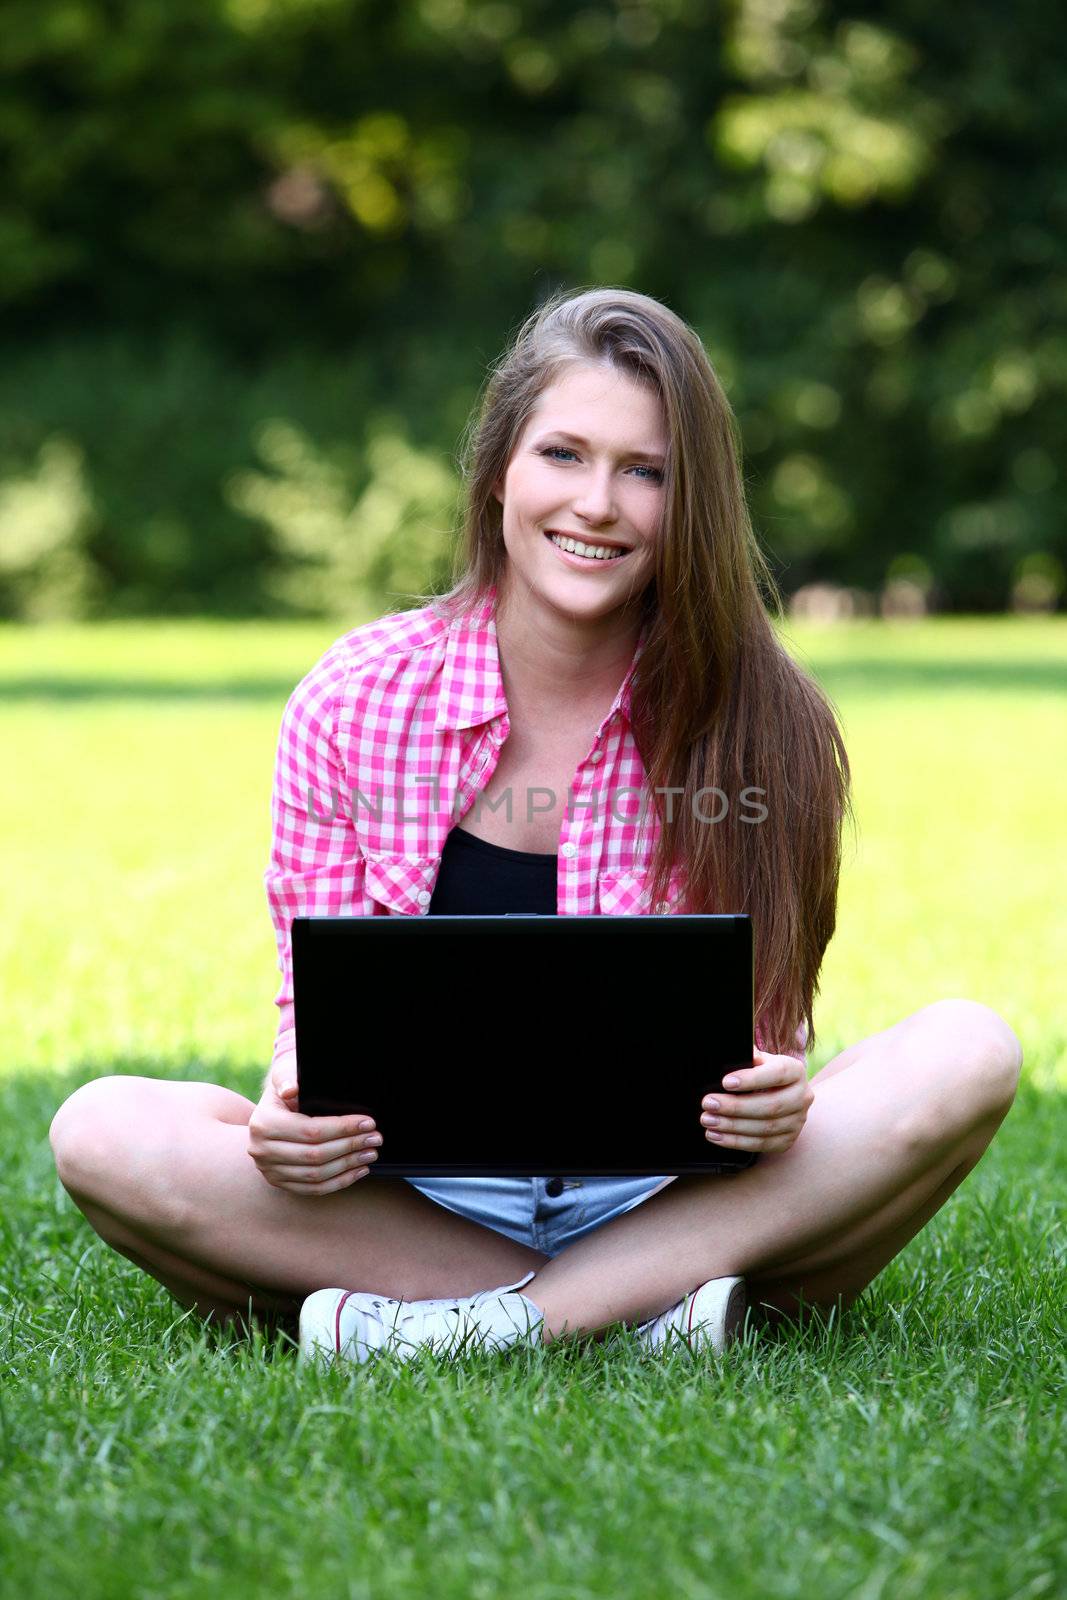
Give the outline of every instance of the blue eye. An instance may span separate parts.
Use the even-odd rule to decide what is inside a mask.
[[[540,452],[543,456],[552,457],[560,453],[574,456],[576,452],[567,447],[552,446]],[[664,474],[658,469],[638,463],[635,470],[652,474],[653,480],[658,481],[662,480]]]

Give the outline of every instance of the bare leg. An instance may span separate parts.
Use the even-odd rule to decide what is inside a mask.
[[[439,1206],[402,1180],[371,1175],[347,1189],[320,1196],[300,1196],[268,1184],[247,1152],[247,1123],[254,1106],[250,1100],[218,1085],[117,1076],[96,1079],[75,1092],[56,1113],[50,1134],[60,1179],[96,1231],[112,1246],[162,1282],[182,1304],[223,1322],[252,1311],[265,1321],[294,1326],[302,1300],[316,1289],[333,1286],[368,1290],[408,1299],[470,1294],[516,1280],[548,1259],[541,1253]]]
[[[53,1121],[52,1140],[62,1181],[101,1235],[206,1316],[247,1312],[293,1318],[306,1294],[326,1285],[365,1288],[405,1298],[474,1293],[540,1270],[525,1292],[546,1311],[547,1336],[594,1331],[616,1320],[637,1321],[660,1312],[706,1278],[738,1273],[747,1277],[751,1298],[771,1315],[837,1299],[848,1304],[936,1212],[975,1164],[1012,1103],[1021,1055],[1015,1035],[993,1011],[967,1001],[938,1002],[842,1052],[811,1081],[817,1097],[797,1144],[733,1178],[673,1180],[638,1208],[586,1237],[554,1260],[443,1209],[401,1181],[373,1177],[347,1190],[315,1198],[292,1195],[268,1186],[246,1153],[246,1126],[253,1102],[217,1086],[128,1078],[97,1079],[69,1099]]]
[[[582,1239],[544,1266],[523,1292],[545,1311],[546,1337],[598,1330],[615,1321],[637,1322],[658,1314],[706,1279],[736,1274],[746,1277],[751,1303],[763,1306],[768,1319],[795,1313],[800,1295],[806,1305],[849,1304],[937,1211],[979,1159],[1013,1101],[1022,1054],[1014,1033],[995,1012],[969,1001],[941,1001],[850,1047],[811,1080],[816,1097],[799,1138],[788,1151],[764,1155],[755,1167],[728,1178],[679,1177],[634,1209]]]
[[[240,1322],[264,1325],[269,1328],[280,1328],[295,1336],[298,1324],[298,1310],[289,1296],[272,1296],[262,1289],[255,1291],[250,1284],[242,1302],[239,1286],[233,1281],[199,1268],[194,1264],[139,1236],[113,1215],[80,1197],[76,1203],[94,1229],[106,1243],[163,1284],[183,1306],[193,1309],[203,1318],[221,1324]]]

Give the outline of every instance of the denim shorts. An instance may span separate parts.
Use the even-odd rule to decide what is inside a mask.
[[[552,1258],[578,1239],[643,1202],[670,1179],[663,1177],[599,1177],[569,1179],[494,1177],[410,1177],[406,1180],[428,1197],[456,1213],[502,1233]]]

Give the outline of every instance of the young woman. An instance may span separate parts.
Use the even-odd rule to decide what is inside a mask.
[[[934,1214],[979,1160],[1014,1099],[1022,1052],[1009,1024],[980,1002],[941,998],[846,1048],[808,1081],[805,1060],[821,963],[835,924],[842,822],[850,807],[848,758],[829,702],[779,644],[761,590],[781,604],[747,517],[732,413],[697,335],[659,302],[629,291],[602,289],[551,299],[528,319],[490,378],[463,465],[467,492],[461,570],[451,593],[344,634],[298,685],[283,715],[272,801],[273,843],[266,881],[282,972],[275,1054],[258,1105],[219,1085],[111,1075],[83,1086],[57,1111],[50,1134],[61,1181],[99,1234],[202,1315],[301,1323],[301,1350],[359,1360],[385,1344],[408,1351],[594,1333],[620,1320],[656,1348],[673,1332],[720,1350],[735,1333],[747,1299],[764,1323],[847,1306]],[[383,1138],[364,1117],[309,1118],[296,1113],[289,924],[295,914],[412,915],[509,910],[613,914],[745,910],[756,931],[757,1052],[714,1105],[693,1106],[709,1140],[760,1158],[731,1177],[412,1180],[367,1177]],[[465,1031],[477,1049],[477,1012],[428,1022]],[[604,1105],[605,1119],[641,1116],[621,1092]],[[441,1145],[448,1146],[450,1106],[441,1104]]]

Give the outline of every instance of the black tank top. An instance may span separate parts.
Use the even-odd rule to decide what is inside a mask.
[[[454,825],[447,837],[428,914],[481,915],[528,912],[557,915],[557,855],[525,852],[489,843]]]

